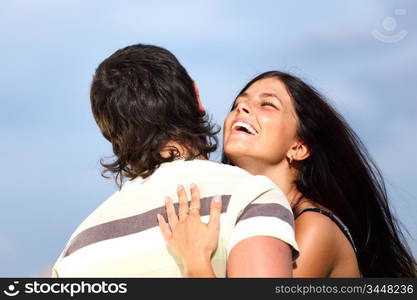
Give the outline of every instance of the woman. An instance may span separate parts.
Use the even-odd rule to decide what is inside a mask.
[[[291,205],[295,217],[296,239],[300,249],[300,255],[294,264],[293,277],[416,277],[416,263],[405,243],[401,232],[389,208],[387,195],[381,174],[370,158],[360,140],[339,114],[328,105],[317,91],[296,77],[282,72],[272,71],[261,74],[249,82],[238,95],[224,124],[224,149],[223,162],[238,166],[253,174],[267,176],[283,190]],[[193,232],[176,234],[175,242],[170,235],[164,235],[175,250],[188,237],[198,234],[206,225],[200,222],[200,226],[193,226]],[[184,261],[191,258],[176,251]],[[190,243],[189,247],[202,243]],[[159,220],[162,229],[164,220]],[[205,266],[204,270],[210,270],[210,266]],[[193,249],[193,254],[199,249]]]

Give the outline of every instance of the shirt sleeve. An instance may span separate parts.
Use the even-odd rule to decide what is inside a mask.
[[[232,200],[236,209],[231,211],[231,232],[226,242],[227,248],[227,257],[235,245],[241,241],[250,237],[259,236],[265,236],[274,237],[279,239],[286,243],[291,247],[293,260],[297,258],[299,254],[298,246],[295,240],[294,225],[294,217],[288,201],[282,191],[271,181],[263,176],[254,176],[257,177],[251,184],[246,183],[240,186],[239,192],[234,195]]]

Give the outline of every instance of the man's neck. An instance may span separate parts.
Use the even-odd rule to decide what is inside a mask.
[[[177,159],[182,158],[187,158],[191,155],[190,154],[188,150],[187,147],[186,147],[175,141],[168,141],[161,152],[160,153],[161,157],[166,158],[170,158],[173,154],[175,159],[176,157]],[[205,155],[201,155],[195,158],[205,160],[209,159]]]

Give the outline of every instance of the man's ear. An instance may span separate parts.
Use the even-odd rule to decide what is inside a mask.
[[[194,80],[193,83],[195,93],[198,103],[198,107],[201,112],[205,112],[205,110],[201,102],[200,96],[199,94],[199,90],[197,85]]]
[[[288,156],[293,158],[292,159],[295,161],[300,161],[304,160],[310,156],[311,152],[309,147],[307,144],[300,140],[298,140],[290,149],[288,152]]]

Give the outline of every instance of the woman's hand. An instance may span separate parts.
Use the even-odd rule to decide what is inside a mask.
[[[221,196],[216,196],[212,198],[210,209],[210,216],[208,224],[204,223],[200,220],[200,196],[199,191],[196,185],[191,184],[191,204],[188,208],[188,202],[186,193],[183,186],[179,185],[177,191],[179,202],[179,215],[177,216],[171,197],[166,197],[165,202],[168,220],[168,224],[160,214],[157,215],[160,229],[169,246],[176,256],[180,258],[184,266],[184,271],[186,276],[205,277],[215,277],[211,264],[211,257],[217,246],[220,226],[221,204]]]

